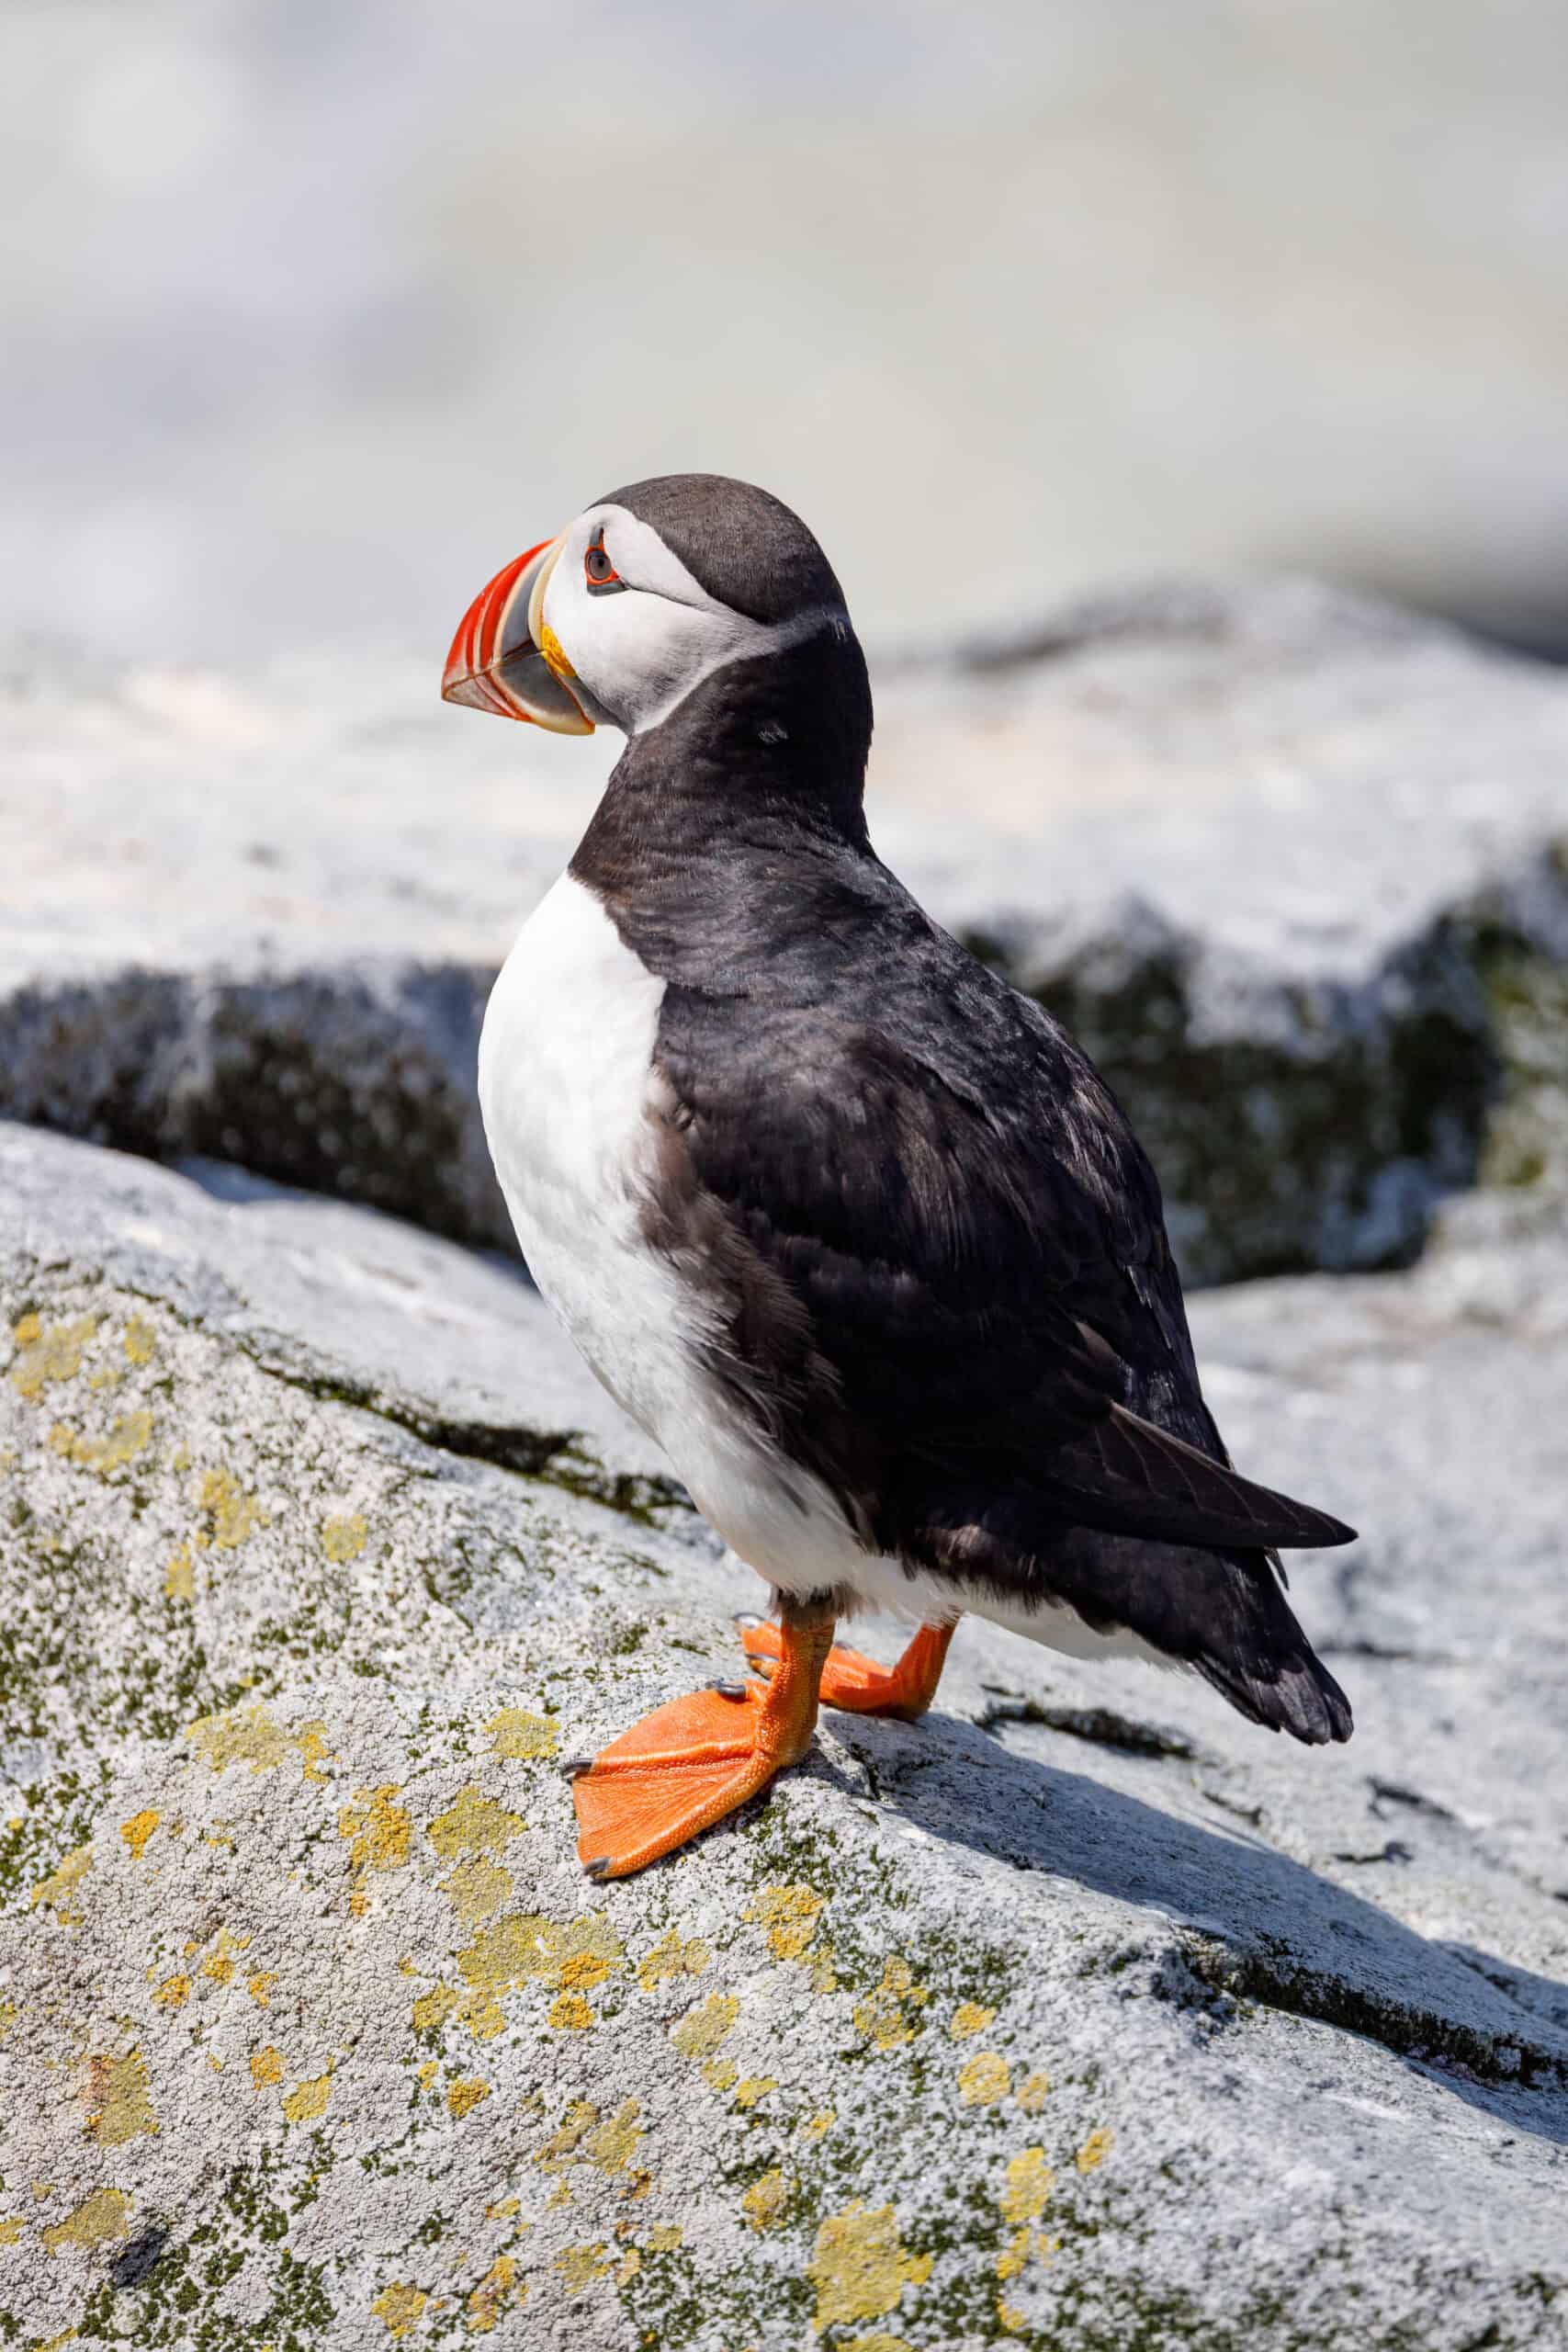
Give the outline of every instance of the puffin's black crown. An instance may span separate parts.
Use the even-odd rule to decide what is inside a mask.
[[[841,588],[818,543],[801,520],[783,503],[757,486],[727,477],[691,473],[654,478],[615,491],[598,503],[620,504],[653,528],[702,586],[728,608],[763,625],[786,621],[813,607],[843,604]]]

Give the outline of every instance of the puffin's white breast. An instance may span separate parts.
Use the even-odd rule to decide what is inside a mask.
[[[814,1478],[771,1448],[705,1367],[701,1351],[720,1340],[718,1306],[647,1239],[642,1219],[655,1185],[659,1088],[653,1067],[663,985],[624,944],[600,900],[569,874],[554,885],[522,931],[491,996],[479,1047],[479,1093],[487,1136],[524,1253],[539,1288],[610,1395],[661,1445],[704,1514],[743,1559],[779,1586],[802,1592],[848,1579],[862,1555],[840,1508]]]
[[[648,1116],[654,1046],[664,985],[624,944],[599,900],[568,873],[554,885],[524,927],[496,983],[486,1014],[479,1048],[479,1095],[488,1139],[522,1248],[535,1279],[599,1377],[634,1418],[652,1429],[683,1323],[672,1280],[643,1240],[637,1216],[651,1169],[653,1137]]]

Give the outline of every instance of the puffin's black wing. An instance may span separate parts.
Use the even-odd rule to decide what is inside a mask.
[[[719,1283],[723,1327],[712,1365],[766,1422],[783,1450],[823,1476],[870,1543],[911,1560],[930,1556],[929,1531],[1008,1494],[1042,1532],[1066,1525],[1189,1545],[1265,1547],[1342,1544],[1353,1532],[1337,1520],[1236,1476],[1202,1399],[1155,1176],[1108,1089],[1065,1032],[937,930],[895,885],[873,918],[829,924],[810,962],[784,956],[749,978],[743,996],[671,978],[661,1012],[656,1058],[669,1090],[654,1238]]]

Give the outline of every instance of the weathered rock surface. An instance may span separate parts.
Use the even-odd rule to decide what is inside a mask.
[[[1199,1301],[1199,1343],[1227,1434],[1246,1464],[1357,1519],[1358,1549],[1295,1566],[1297,1601],[1353,1692],[1358,1736],[1329,1757],[1271,1743],[1180,1678],[1077,1667],[972,1623],[960,1633],[939,1713],[920,1728],[826,1716],[813,1758],[733,1824],[641,1879],[594,1890],[578,1873],[557,1759],[737,1659],[724,1612],[755,1597],[587,1381],[518,1277],[392,1222],[210,1170],[191,1178],[36,1132],[0,1128],[0,1533],[5,1561],[0,2335],[249,2351],[454,2344],[944,2352],[1010,2343],[1152,2352],[1427,2352],[1558,2346],[1568,2330],[1568,1754],[1560,1400],[1568,1366],[1562,1221],[1469,1202],[1412,1274],[1258,1284]]]
[[[1076,609],[1026,645],[890,673],[882,689],[871,803],[879,844],[937,914],[1073,1023],[1124,1096],[1163,1172],[1178,1245],[1197,1278],[1397,1261],[1416,1250],[1437,1193],[1477,1175],[1535,1183],[1568,1167],[1568,679],[1310,582],[1146,592]],[[360,659],[243,685],[209,679],[132,678],[92,703],[40,681],[3,704],[11,788],[0,808],[0,1112],[167,1159],[198,1151],[397,1211],[457,1238],[510,1247],[473,1101],[474,1046],[486,986],[515,928],[570,851],[615,743],[566,744],[443,709],[427,670]]]

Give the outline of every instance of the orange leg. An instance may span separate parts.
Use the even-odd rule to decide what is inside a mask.
[[[819,1681],[820,1703],[838,1710],[881,1714],[913,1720],[929,1709],[937,1688],[955,1626],[921,1624],[896,1666],[888,1670],[854,1649],[834,1646],[828,1655]],[[771,1662],[782,1658],[785,1635],[773,1624],[753,1616],[736,1619],[749,1663],[759,1672],[768,1672]]]
[[[774,1632],[776,1665],[768,1682],[717,1686],[669,1702],[632,1726],[592,1758],[574,1759],[563,1768],[570,1780],[579,1827],[578,1856],[585,1870],[597,1880],[630,1875],[684,1843],[763,1790],[779,1770],[799,1761],[808,1748],[817,1719],[818,1687],[836,1622],[830,1610],[808,1606],[786,1608],[782,1628]]]

